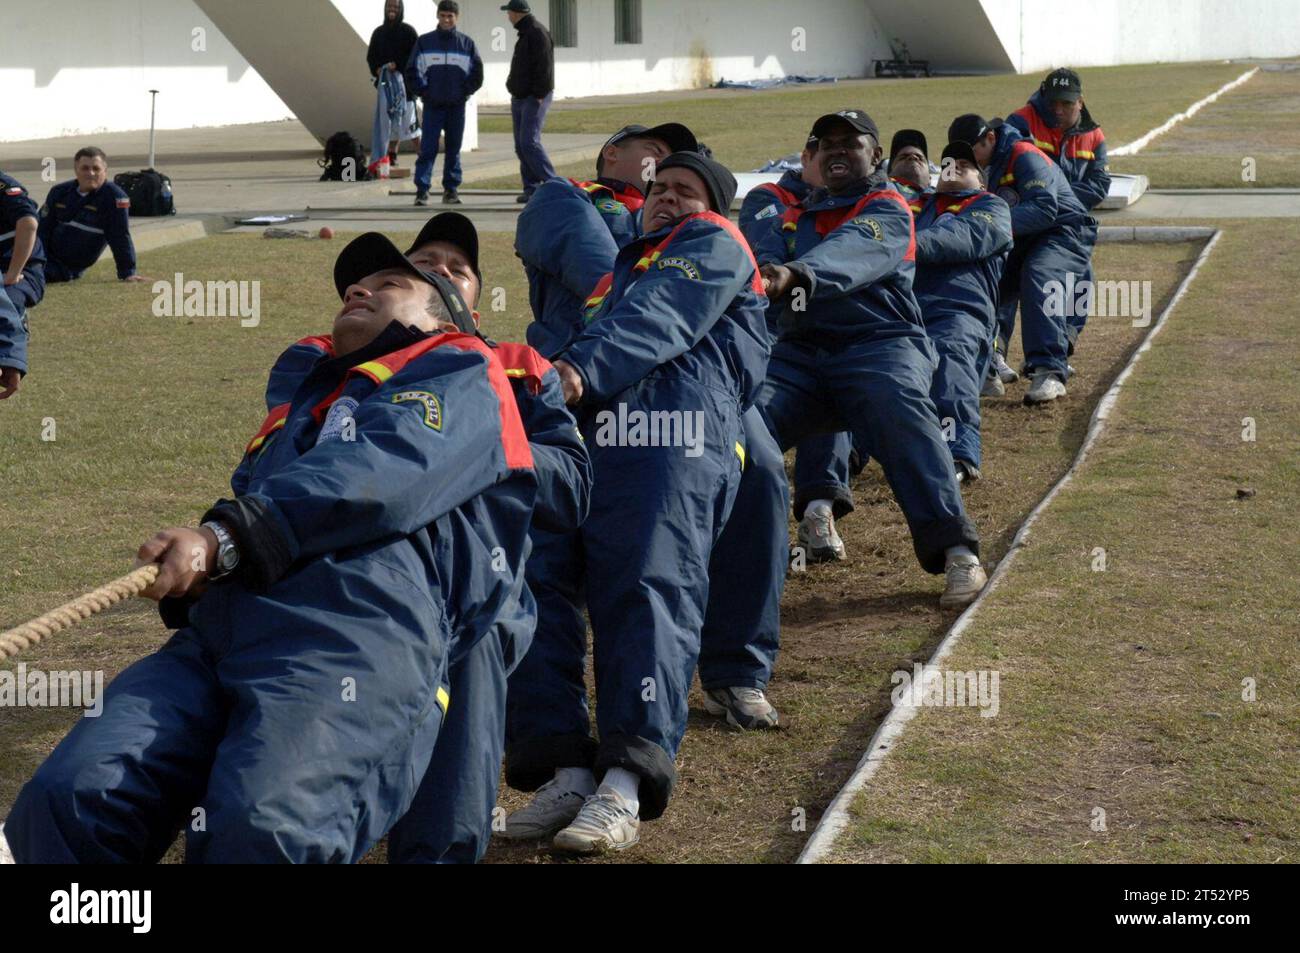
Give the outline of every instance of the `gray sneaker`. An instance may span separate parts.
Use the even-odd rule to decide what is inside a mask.
[[[1066,395],[1066,388],[1055,373],[1049,371],[1037,370],[1033,372],[1031,385],[1023,399],[1025,405],[1031,405],[1048,403]]]
[[[550,836],[570,824],[579,813],[586,798],[584,794],[562,788],[554,778],[538,789],[529,804],[509,815],[501,836],[509,840],[541,839]]]
[[[969,556],[958,556],[945,567],[946,585],[940,600],[941,609],[963,608],[974,601],[987,582],[987,576],[977,557]]]
[[[1015,383],[1020,378],[1020,374],[1009,366],[1001,352],[995,350],[993,355],[992,364],[993,370],[1003,384]]]
[[[557,851],[579,854],[596,854],[626,849],[635,845],[639,839],[639,818],[619,795],[597,793],[586,799],[573,822],[556,834],[551,847]]]
[[[1005,395],[1006,391],[1005,386],[997,374],[994,368],[991,367],[989,372],[985,379],[981,388],[980,397],[1001,397]]]
[[[778,712],[767,699],[762,689],[747,687],[734,687],[705,691],[705,708],[711,715],[724,716],[728,725],[738,730],[765,729],[776,728],[780,725]]]
[[[837,533],[832,515],[823,511],[807,511],[800,522],[798,530],[798,544],[804,549],[808,562],[838,561],[846,559],[846,551],[842,540]]]

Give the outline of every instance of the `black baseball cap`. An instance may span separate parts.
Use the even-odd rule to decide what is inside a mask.
[[[926,136],[920,130],[912,129],[900,129],[893,136],[890,147],[889,158],[891,162],[897,153],[902,149],[908,147],[915,147],[919,149],[924,157],[928,158],[929,154]]]
[[[702,155],[696,150],[675,152],[659,162],[656,168],[657,173],[670,168],[687,168],[694,172],[703,180],[710,197],[710,206],[713,211],[724,216],[728,215],[730,207],[737,191],[737,183],[735,178],[727,168],[717,161]]]
[[[948,129],[948,142],[964,142],[971,145],[981,140],[992,128],[983,118],[976,114],[964,114],[953,120]]]
[[[344,297],[349,286],[377,272],[388,270],[399,270],[417,277],[435,287],[443,299],[454,323],[465,334],[478,334],[470,309],[452,283],[440,275],[416,268],[387,237],[377,232],[367,232],[353,240],[340,253],[334,265],[334,281],[340,298]]]
[[[837,122],[844,122],[848,124],[860,133],[871,135],[878,143],[880,138],[877,126],[864,109],[845,109],[834,113],[826,114],[818,118],[811,129],[810,136],[820,140]]]
[[[429,219],[405,254],[409,256],[422,246],[432,241],[445,241],[458,247],[465,253],[478,280],[482,285],[482,277],[479,264],[479,241],[476,228],[471,220],[460,212],[441,212]]]
[[[1065,100],[1071,102],[1079,101],[1082,95],[1082,87],[1080,78],[1076,72],[1067,68],[1061,68],[1053,71],[1045,77],[1040,86],[1040,90],[1044,98],[1049,101]]]
[[[694,152],[699,150],[699,144],[693,132],[685,125],[670,122],[651,127],[635,124],[625,126],[620,129],[607,140],[602,148],[622,142],[630,139],[653,138],[661,140],[669,146],[670,152],[689,151]]]
[[[501,11],[507,11],[523,13],[531,13],[531,9],[526,0],[510,0],[507,4],[500,7]]]
[[[972,145],[964,141],[957,140],[947,144],[942,153],[941,160],[954,159],[961,159],[969,162],[978,168],[979,164],[976,158]]]

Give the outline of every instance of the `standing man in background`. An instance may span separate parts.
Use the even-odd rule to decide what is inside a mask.
[[[434,166],[438,153],[440,136],[446,135],[446,152],[442,182],[444,204],[462,204],[457,193],[462,180],[460,153],[464,130],[466,101],[483,85],[483,64],[473,40],[456,29],[460,6],[453,0],[440,0],[438,7],[438,28],[419,37],[407,65],[412,85],[425,101],[420,153],[415,168],[416,206],[426,205]]]
[[[516,154],[519,158],[523,190],[516,202],[525,203],[540,184],[557,174],[542,145],[541,134],[546,115],[551,105],[554,87],[554,59],[552,39],[546,28],[536,21],[526,0],[510,0],[502,8],[518,32],[506,86],[511,95],[511,111]]]
[[[397,151],[400,140],[418,138],[413,99],[408,99],[402,72],[418,39],[415,28],[404,22],[404,5],[402,0],[385,0],[384,23],[373,31],[367,51],[368,65],[378,92],[374,124],[372,128],[372,145],[369,170],[376,177],[387,178],[389,168],[397,164]]]

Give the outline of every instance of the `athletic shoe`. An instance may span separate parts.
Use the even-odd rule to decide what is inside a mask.
[[[955,464],[956,478],[959,483],[971,483],[981,478],[982,474],[979,468],[968,462],[963,460],[956,460]]]
[[[981,388],[980,397],[1001,397],[1005,395],[1006,391],[1005,386],[992,367]]]
[[[444,190],[442,197],[443,204],[463,204],[456,190]]]
[[[779,723],[779,714],[767,699],[762,689],[747,687],[733,687],[705,691],[705,708],[711,715],[724,716],[728,725],[738,730],[777,728]]]
[[[541,839],[550,836],[570,824],[582,809],[586,796],[581,793],[561,788],[556,779],[552,779],[537,790],[529,804],[509,815],[502,836],[509,840]]]
[[[557,851],[579,854],[596,854],[626,849],[635,845],[639,839],[639,818],[627,805],[623,798],[615,793],[604,794],[598,793],[586,799],[573,822],[556,834],[551,847]]]
[[[804,550],[808,561],[813,562],[838,561],[846,559],[845,547],[835,528],[833,516],[829,512],[808,510],[800,522],[798,530],[798,543]]]
[[[4,835],[3,825],[0,825],[0,865],[15,865],[16,861],[11,851],[7,841]]]
[[[992,363],[993,370],[1003,384],[1015,383],[1021,376],[1007,364],[1004,357],[1000,352],[995,350],[993,354]]]
[[[396,152],[391,152],[388,154],[389,164],[392,167],[398,167],[398,156]]]
[[[1066,395],[1066,387],[1054,372],[1036,370],[1032,376],[1032,384],[1023,399],[1026,405],[1042,404],[1050,402]]]
[[[945,571],[946,577],[946,587],[940,599],[940,609],[962,608],[974,601],[987,582],[987,576],[977,557],[971,556],[958,556],[948,563]]]
[[[416,195],[414,204],[417,206],[426,206],[428,203],[428,190],[418,190]]]

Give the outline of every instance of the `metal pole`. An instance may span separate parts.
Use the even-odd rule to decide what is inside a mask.
[[[149,155],[147,168],[153,169],[155,166],[155,122],[156,96],[159,90],[151,89],[151,114],[149,144]]]

